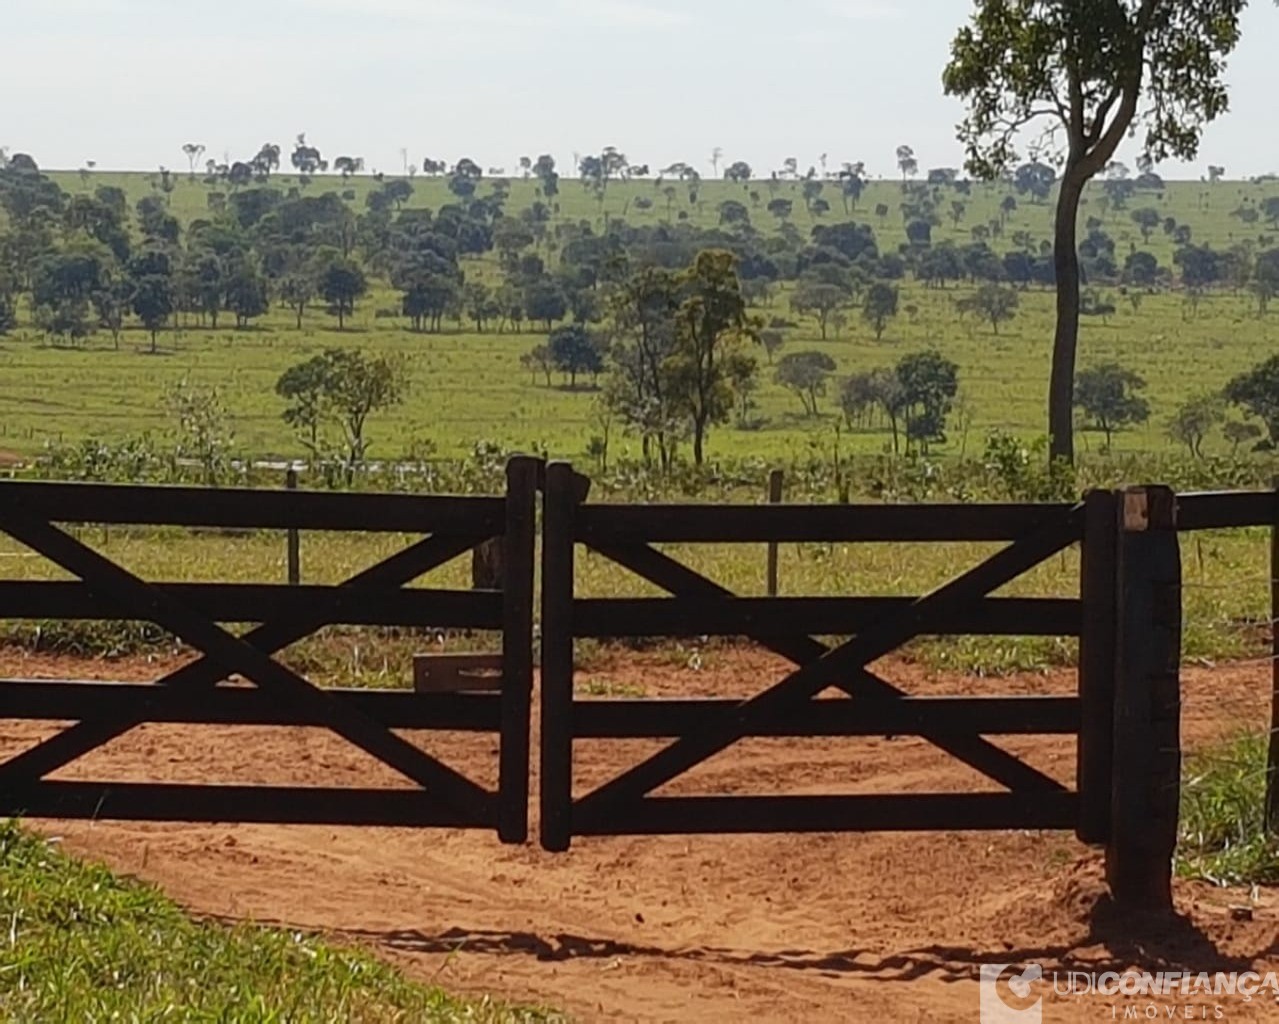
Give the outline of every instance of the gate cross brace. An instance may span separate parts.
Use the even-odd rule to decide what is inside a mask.
[[[786,642],[777,649],[787,657],[810,657],[809,644],[815,657],[766,690],[705,725],[696,735],[684,736],[580,799],[578,806],[582,816],[598,812],[609,804],[636,801],[753,732],[760,722],[814,697],[832,684],[853,694],[875,682],[878,697],[897,699],[904,694],[868,673],[865,665],[926,631],[930,614],[937,608],[983,596],[1038,564],[1079,537],[1081,505],[1061,519],[1045,525],[922,598],[905,611],[889,617],[833,650],[810,638]],[[988,762],[992,751],[1000,753],[1004,778],[1010,761],[1018,766],[1018,776],[1011,787],[1049,792],[1063,791],[1061,784],[1012,757],[978,736],[968,742],[925,737],[971,765],[974,755]],[[626,566],[626,556],[644,552],[637,563],[652,569],[647,554],[665,558],[645,545],[623,548],[603,544],[596,549]],[[728,591],[672,560],[667,569],[679,568],[696,579],[703,595],[732,596]],[[858,674],[860,687],[839,679],[850,672]],[[687,577],[677,583],[687,594],[692,591]],[[759,641],[770,647],[775,641],[762,636]],[[981,771],[1005,781],[982,766]]]
[[[19,508],[0,508],[0,528],[101,592],[117,597],[203,653],[203,658],[160,681],[171,688],[211,687],[231,673],[238,673],[259,686],[301,703],[313,702],[331,730],[458,809],[492,804],[490,793],[395,734],[390,729],[349,708],[270,657],[267,647],[277,651],[325,624],[312,620],[304,624],[263,624],[246,638],[238,638],[193,610],[159,593],[155,587],[104,557],[50,523],[24,514]],[[95,741],[83,747],[85,733],[70,736],[78,727],[67,730],[65,748],[84,747],[65,760],[72,760],[115,735],[122,733],[146,718],[122,715],[116,720],[94,723],[87,732]],[[54,757],[34,758],[22,754],[0,767],[0,777],[11,783],[21,773],[30,779],[33,765],[42,759],[47,765]],[[474,538],[440,543],[429,554],[444,561],[474,545]],[[380,569],[393,576],[389,561],[349,580],[347,585],[369,585],[369,578]],[[419,560],[435,537],[399,554],[417,553]],[[37,779],[53,769],[41,765]],[[403,583],[428,570],[420,568]],[[36,754],[44,745],[26,753]]]

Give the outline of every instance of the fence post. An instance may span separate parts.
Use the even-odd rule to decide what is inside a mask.
[[[1272,832],[1279,832],[1279,477],[1274,482],[1275,489],[1272,512],[1270,574],[1271,594],[1271,620],[1272,642],[1271,655],[1272,677],[1272,701],[1268,756],[1266,803],[1266,826]]]
[[[1177,834],[1180,792],[1180,731],[1181,573],[1175,494],[1167,487],[1137,487],[1123,490],[1119,496],[1117,615],[1111,832],[1106,857],[1107,879],[1116,904],[1135,910],[1164,911],[1172,908],[1171,877]]]
[[[511,458],[506,467],[506,502],[501,581],[503,609],[500,761],[497,818],[499,838],[507,844],[523,844],[528,837],[530,722],[533,676],[533,619],[536,504],[541,461],[524,455]]]
[[[1076,829],[1080,841],[1091,844],[1105,843],[1110,835],[1112,769],[1113,765],[1116,652],[1116,565],[1119,498],[1115,492],[1097,490],[1086,494],[1080,578],[1082,617],[1079,651],[1078,682],[1081,714],[1077,759],[1078,821]]]
[[[290,527],[287,532],[287,576],[289,585],[296,586],[300,584],[300,536],[297,527]],[[294,491],[298,489],[298,475],[296,469],[290,465],[286,472],[285,485],[287,490]]]
[[[779,546],[776,541],[768,543],[767,564],[767,596],[772,597],[777,597],[779,592],[778,569]],[[784,472],[780,469],[776,469],[770,472],[768,483],[768,503],[777,504],[781,503],[783,494]]]
[[[570,463],[554,462],[547,466],[545,479],[542,546],[540,831],[541,845],[550,852],[568,851],[572,836],[573,696],[574,643],[573,624],[576,506],[585,499],[590,482],[575,473]]]

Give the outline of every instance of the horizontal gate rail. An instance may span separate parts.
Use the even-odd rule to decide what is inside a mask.
[[[189,724],[326,726],[326,715],[251,686],[231,686],[194,690],[143,684],[41,680],[0,680],[0,705],[6,718],[34,720],[80,720],[103,716],[143,715],[146,721]],[[500,722],[500,696],[493,694],[438,694],[425,700],[415,692],[344,689],[331,689],[324,691],[333,702],[389,728],[478,732],[496,732]]]
[[[579,508],[576,532],[577,539],[593,547],[598,543],[677,542],[727,543],[754,542],[945,542],[1011,541],[1071,512],[1072,505],[1032,504],[841,505],[833,506],[801,505],[722,506],[701,504],[642,505],[629,506],[600,504]]]
[[[158,582],[149,586],[163,599],[185,605],[212,621],[249,623],[311,615],[338,624],[380,626],[424,626],[438,623],[460,628],[499,630],[502,626],[502,592],[383,588],[356,588],[340,586]],[[0,583],[0,618],[122,621],[149,617],[150,601],[140,605],[100,591],[80,582],[5,581]]]
[[[574,817],[574,829],[580,835],[811,832],[833,832],[1046,829],[1068,830],[1075,826],[1077,796],[1072,792],[1043,795],[996,793],[821,796],[781,796],[647,797],[628,807],[624,820],[612,815],[597,815],[587,806]]]
[[[1177,496],[1177,532],[1189,532],[1216,529],[1271,526],[1279,520],[1279,491],[1263,492],[1216,492],[1181,494]]]
[[[502,533],[504,525],[504,500],[490,497],[452,497],[289,490],[206,488],[201,487],[0,481],[0,507],[19,509],[26,515],[50,522],[258,529],[282,529],[451,534],[482,539]]]
[[[1075,734],[1080,726],[1080,707],[1078,697],[1020,696],[1016,697],[908,697],[871,702],[836,699],[816,701],[803,705],[761,725],[751,735],[759,737],[820,737],[1022,735]],[[731,699],[686,700],[608,700],[576,702],[574,706],[574,733],[579,738],[668,738],[693,733],[741,704]]]
[[[209,785],[202,784],[94,783],[47,781],[6,794],[6,803],[19,808],[23,816],[153,821],[264,823],[367,826],[493,828],[498,824],[491,808],[478,805],[459,808],[424,799],[421,790]]]
[[[804,632],[822,635],[852,634],[918,604],[918,597],[788,598],[749,598],[727,597],[721,600],[691,598],[579,599],[573,603],[574,635],[585,638],[650,636],[685,637]],[[984,598],[933,616],[925,633],[945,635],[1078,636],[1082,625],[1082,603],[1077,599],[1028,598]]]

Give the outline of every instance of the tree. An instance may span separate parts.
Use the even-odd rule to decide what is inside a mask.
[[[1212,430],[1224,420],[1225,404],[1222,394],[1210,392],[1204,392],[1190,398],[1183,403],[1168,421],[1167,434],[1173,440],[1186,445],[1193,457],[1203,458],[1202,444]]]
[[[365,460],[371,443],[365,432],[370,415],[402,403],[407,391],[408,379],[404,362],[394,355],[371,356],[357,350],[329,348],[320,354],[285,371],[277,381],[276,393],[288,403],[283,415],[284,420],[302,435],[303,441],[317,458],[323,453],[322,427],[327,421],[336,424],[340,430],[345,448],[345,463],[348,479]]]
[[[244,329],[250,320],[255,319],[267,313],[269,309],[267,282],[253,265],[246,260],[241,260],[228,278],[226,286],[226,308],[235,315],[238,329]]]
[[[1000,323],[1014,319],[1018,309],[1020,300],[1017,290],[994,282],[983,285],[974,295],[956,303],[963,312],[973,312],[991,323],[994,333],[998,335]]]
[[[524,290],[523,302],[524,310],[529,319],[543,322],[549,333],[554,322],[563,319],[568,311],[568,299],[562,287],[549,277],[542,277],[529,283]]]
[[[944,443],[946,419],[951,410],[958,388],[958,366],[932,350],[906,355],[897,364],[894,373],[900,386],[899,402],[906,418],[906,433],[908,441],[916,443],[926,452],[931,443]]]
[[[1271,447],[1279,446],[1279,354],[1269,358],[1248,371],[1237,376],[1228,383],[1224,391],[1225,396],[1230,402],[1242,407],[1265,424]]]
[[[1080,0],[1068,4],[1040,0],[977,0],[974,19],[957,33],[943,81],[947,93],[961,97],[970,108],[958,134],[968,150],[968,169],[978,178],[995,179],[1015,161],[1014,141],[1033,121],[1046,116],[1064,131],[1066,152],[1057,205],[1054,254],[1057,286],[1057,309],[1049,399],[1050,455],[1073,461],[1073,393],[1079,326],[1080,271],[1076,242],[1078,212],[1085,185],[1106,168],[1124,137],[1137,125],[1145,126],[1144,151],[1152,160],[1195,158],[1204,126],[1226,111],[1225,60],[1239,39],[1239,16],[1247,0]]]
[[[179,458],[193,459],[203,469],[204,483],[209,486],[216,485],[230,465],[229,458],[234,436],[221,392],[217,387],[200,387],[192,385],[184,378],[168,390],[165,396],[165,403],[178,428],[177,454]]]
[[[904,189],[907,179],[916,175],[918,171],[918,161],[915,156],[912,147],[905,145],[897,147],[896,154],[897,165],[902,175]]]
[[[1154,230],[1160,226],[1162,218],[1158,210],[1148,207],[1133,210],[1130,217],[1140,230],[1144,241],[1148,242]]]
[[[548,337],[548,348],[551,361],[555,368],[570,377],[570,388],[575,389],[577,375],[582,372],[596,376],[604,369],[602,348],[598,338],[582,324],[575,323],[555,328]]]
[[[1105,434],[1107,450],[1111,445],[1113,434],[1125,426],[1147,422],[1150,414],[1149,403],[1137,393],[1145,389],[1146,382],[1139,374],[1114,362],[1107,362],[1081,372],[1076,382],[1074,404]]]
[[[545,344],[536,346],[521,357],[521,364],[527,369],[531,370],[535,376],[539,371],[544,375],[546,387],[551,387],[551,374],[555,367],[555,363],[551,355],[549,346]]]
[[[11,295],[5,292],[0,292],[0,336],[5,335],[17,325],[16,310],[16,306]]]
[[[320,273],[318,283],[320,295],[329,305],[329,314],[337,316],[340,330],[344,330],[346,317],[353,314],[357,300],[367,294],[369,287],[367,279],[359,265],[348,259],[337,258],[329,261]]]
[[[778,383],[795,392],[808,416],[817,416],[817,398],[825,393],[826,383],[831,373],[835,371],[836,365],[832,357],[825,353],[815,351],[794,352],[782,357],[777,364],[775,378]]]
[[[698,254],[682,279],[683,298],[675,314],[674,350],[669,357],[668,371],[670,391],[676,407],[685,413],[691,428],[695,464],[703,465],[705,438],[712,424],[726,421],[732,412],[733,396],[729,372],[730,359],[742,341],[754,337],[754,329],[746,315],[746,305],[736,273],[736,257],[731,253],[719,250],[704,250]]]
[[[863,318],[873,328],[877,342],[881,339],[889,320],[898,314],[899,292],[897,288],[884,282],[876,282],[867,290],[862,311]]]
[[[727,167],[724,174],[724,178],[729,181],[740,184],[744,184],[750,180],[752,176],[752,169],[749,164],[743,161],[736,161]]]
[[[190,178],[193,182],[195,178],[195,167],[206,150],[204,144],[190,143],[182,145],[182,151],[189,161],[189,168]]]
[[[364,161],[362,157],[340,156],[333,161],[333,168],[339,172],[344,180],[348,179],[352,176],[360,173],[364,168]]]
[[[799,280],[791,299],[791,307],[798,313],[815,316],[818,322],[822,339],[826,340],[831,317],[834,312],[848,305],[851,297],[849,289],[843,285],[831,283],[816,276],[807,274]]]
[[[315,298],[316,286],[315,278],[308,268],[298,268],[286,274],[279,282],[279,298],[294,312],[296,319],[296,328],[301,331],[303,319],[307,306]]]

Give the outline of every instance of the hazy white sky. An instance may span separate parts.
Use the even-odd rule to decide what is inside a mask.
[[[847,160],[865,160],[870,175],[894,174],[894,150],[902,142],[914,146],[922,167],[959,165],[963,158],[952,131],[962,109],[941,93],[940,76],[954,32],[972,8],[966,0],[287,0],[0,0],[0,145],[31,153],[45,167],[73,168],[93,159],[102,168],[184,167],[183,142],[204,143],[211,157],[249,158],[264,141],[289,145],[300,130],[328,156],[364,156],[370,168],[399,172],[404,148],[414,160],[471,156],[484,166],[514,167],[519,155],[549,152],[566,165],[574,154],[616,145],[634,161],[661,166],[680,159],[707,168],[712,146],[765,172],[793,154],[805,168],[827,152],[832,168]],[[1208,162],[1224,164],[1232,177],[1279,170],[1270,104],[1276,80],[1279,10],[1258,0],[1246,16],[1244,40],[1231,65],[1232,112],[1207,134],[1199,166],[1162,168],[1167,176],[1198,174]]]

